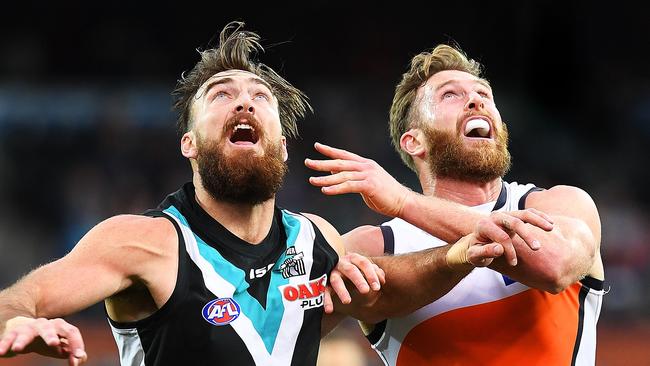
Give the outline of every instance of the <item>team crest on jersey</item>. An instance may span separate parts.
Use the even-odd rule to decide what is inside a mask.
[[[305,272],[304,256],[303,252],[296,253],[295,247],[289,247],[285,253],[288,258],[279,266],[278,270],[281,271],[283,278],[288,279],[286,278],[303,275],[307,272]]]
[[[229,324],[238,318],[240,314],[240,306],[233,298],[219,298],[209,302],[202,308],[202,317],[211,324],[217,326],[221,326]]]
[[[284,285],[279,287],[284,299],[289,302],[300,301],[301,308],[305,309],[309,309],[323,306],[323,301],[327,283],[327,275],[325,274],[317,279],[315,279],[305,283],[291,284]]]

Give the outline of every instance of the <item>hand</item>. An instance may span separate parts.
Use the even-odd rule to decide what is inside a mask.
[[[51,357],[68,359],[68,366],[76,366],[85,363],[87,359],[83,340],[78,328],[59,318],[55,319],[16,317],[7,321],[5,330],[0,340],[0,357],[10,357],[16,354],[21,354],[33,352]]]
[[[330,275],[330,285],[325,294],[324,307],[325,313],[329,314],[334,311],[333,303],[330,292],[330,288],[332,288],[342,304],[348,304],[352,301],[351,296],[345,284],[346,280],[352,283],[360,294],[369,294],[371,290],[377,292],[385,282],[385,274],[383,270],[366,257],[356,253],[349,253],[340,257],[336,267],[332,271]]]
[[[311,169],[331,173],[330,175],[315,177],[310,177],[309,181],[313,186],[321,187],[321,191],[327,195],[335,195],[349,193],[359,193],[369,208],[381,214],[392,217],[399,217],[403,209],[405,200],[411,192],[408,188],[399,183],[378,164],[374,161],[344,150],[317,143],[315,147],[318,152],[334,160],[319,160],[305,159],[305,165]]]
[[[477,224],[474,232],[462,238],[451,247],[447,254],[447,263],[451,267],[471,265],[479,267],[484,267],[490,265],[493,259],[503,255],[508,263],[514,267],[517,263],[517,255],[513,241],[521,242],[532,250],[538,250],[541,246],[540,242],[535,238],[534,227],[550,232],[553,228],[553,223],[550,217],[541,211],[531,208],[523,210],[507,212],[494,212],[487,218],[481,219]]]

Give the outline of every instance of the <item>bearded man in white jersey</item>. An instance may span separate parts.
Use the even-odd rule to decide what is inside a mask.
[[[316,149],[333,160],[305,160],[307,167],[332,174],[309,179],[326,194],[359,193],[370,208],[382,214],[397,218],[379,226],[362,226],[344,235],[348,251],[373,256],[423,251],[435,256],[448,243],[470,233],[485,222],[497,225],[510,236],[512,246],[504,244],[505,256],[478,262],[460,257],[466,264],[450,266],[455,275],[431,284],[414,283],[391,306],[375,306],[364,327],[369,340],[387,365],[495,365],[518,364],[561,365],[591,365],[595,363],[596,325],[602,304],[604,272],[600,252],[600,221],[596,206],[589,195],[579,188],[563,185],[541,190],[532,184],[507,183],[502,178],[510,167],[507,129],[496,106],[491,85],[481,75],[481,66],[458,49],[440,44],[432,50],[415,56],[396,89],[390,113],[390,129],[392,141],[402,159],[418,176],[423,194],[416,193],[401,185],[375,162],[347,151],[316,143]],[[553,221],[553,230],[546,231],[512,218],[528,216],[533,212]],[[534,235],[537,241],[527,247],[518,233]],[[447,259],[459,253],[453,248],[444,253]],[[414,260],[411,265],[415,272],[422,266]]]

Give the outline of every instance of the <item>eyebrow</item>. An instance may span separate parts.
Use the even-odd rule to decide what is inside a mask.
[[[456,84],[460,83],[460,81],[456,79],[450,79],[452,80],[448,80],[445,82],[436,87],[436,91],[437,91],[448,85],[452,84]],[[488,81],[484,79],[480,78],[475,80],[477,82],[491,90],[491,87]]]
[[[204,90],[202,94],[207,95],[211,88],[212,88],[217,85],[230,83],[234,81],[234,79],[229,77],[224,77],[213,81],[206,85]],[[273,90],[272,89],[269,83],[262,79],[253,77],[249,77],[248,80],[260,85],[262,85],[266,87],[271,91]]]

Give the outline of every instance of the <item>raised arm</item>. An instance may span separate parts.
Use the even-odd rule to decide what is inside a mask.
[[[149,217],[125,215],[111,218],[99,224],[85,235],[69,254],[58,260],[37,268],[13,285],[0,293],[0,356],[6,357],[19,353],[35,352],[52,357],[67,358],[70,365],[80,364],[86,357],[82,338],[78,329],[59,318],[82,310],[117,293],[150,276],[151,269],[163,255],[154,247],[146,243],[161,240],[174,228],[164,219],[154,219]]]
[[[483,267],[491,265],[498,260],[502,260],[505,250],[501,243],[511,240],[510,236],[520,235],[527,242],[531,243],[537,240],[535,236],[531,236],[528,226],[553,227],[544,217],[532,214],[529,220],[530,224],[517,225],[507,233],[498,223],[519,221],[516,217],[501,213],[497,220],[492,217],[480,219],[473,231],[452,244],[399,255],[381,255],[384,245],[380,227],[366,226],[355,229],[343,236],[347,248],[351,251],[357,251],[365,255],[373,255],[370,259],[384,271],[386,280],[376,300],[360,314],[352,314],[367,323],[375,323],[386,318],[406,315],[440,298],[448,292],[475,267]],[[535,251],[527,245],[530,251]]]
[[[600,226],[597,210],[590,197],[582,191],[573,187],[559,186],[547,191],[533,192],[528,196],[526,210],[508,213],[519,219],[508,223],[504,229],[509,230],[515,228],[519,231],[538,238],[538,243],[544,250],[533,252],[530,248],[532,243],[523,241],[515,236],[511,245],[502,242],[506,251],[504,258],[496,261],[492,267],[529,286],[555,293],[588,274],[602,280],[602,263],[599,256]],[[425,196],[412,191],[400,184],[375,162],[344,150],[317,144],[316,149],[332,160],[306,160],[306,165],[314,170],[331,172],[331,175],[310,178],[311,183],[322,188],[323,193],[330,195],[349,193],[359,193],[370,208],[385,215],[399,217],[445,241],[453,242],[470,233],[481,220],[489,218],[498,223],[500,213],[485,214],[461,205],[435,197]],[[533,226],[524,224],[531,215],[541,215],[553,222],[557,221],[552,231],[544,232],[548,227],[539,230]],[[514,267],[506,265],[517,263],[517,258],[523,259],[522,263]]]
[[[494,243],[506,241],[503,236],[510,236],[490,219],[483,219],[475,227],[474,232],[462,238],[453,244],[412,253],[393,256],[382,256],[383,248],[383,238],[378,227],[367,226],[356,229],[342,237],[348,250],[361,252],[365,255],[374,255],[370,259],[381,271],[379,276],[385,278],[381,287],[375,285],[371,290],[365,282],[372,285],[374,280],[373,267],[367,263],[368,258],[357,253],[349,253],[342,256],[330,279],[331,285],[335,292],[333,297],[335,313],[329,318],[339,320],[337,314],[349,315],[367,323],[374,323],[389,317],[404,315],[434,301],[448,292],[476,266],[489,266],[497,258],[504,254],[503,244]],[[337,233],[325,227],[321,229],[327,240],[334,244],[340,241]],[[530,242],[536,240],[526,232],[517,232],[526,226],[518,226],[512,230],[512,235],[518,234]],[[537,225],[548,224],[543,217],[538,216],[531,222]],[[504,214],[501,221],[515,218]],[[343,285],[348,278],[353,284]]]

